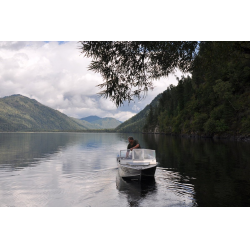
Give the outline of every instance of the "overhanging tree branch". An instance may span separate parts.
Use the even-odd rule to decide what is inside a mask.
[[[183,72],[187,72],[191,69],[193,60],[196,54],[196,49],[198,45],[198,42],[142,42],[137,42],[129,41],[123,42],[119,41],[115,42],[110,41],[106,42],[100,42],[82,41],[79,48],[82,54],[87,57],[92,58],[89,69],[101,75],[104,81],[103,83],[98,85],[102,90],[99,94],[106,98],[110,98],[118,107],[126,101],[130,102],[136,98],[140,99],[146,94],[149,89],[153,89],[153,80],[159,79],[160,77],[167,76],[178,68]]]

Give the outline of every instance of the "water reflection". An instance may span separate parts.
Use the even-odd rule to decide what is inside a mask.
[[[192,139],[159,135],[91,133],[0,133],[0,206],[250,206],[250,144],[239,142],[215,141],[208,139]],[[134,136],[140,143],[142,147],[156,150],[156,156],[159,163],[154,180],[149,183],[130,182],[119,178],[117,169],[116,156],[120,149],[126,148],[128,135]]]
[[[73,172],[72,165],[75,166],[82,163],[90,165],[94,168],[99,169],[107,159],[115,158],[116,154],[118,151],[116,146],[124,147],[124,146],[116,135],[117,134],[106,134],[102,133],[98,134],[78,133],[0,133],[0,170],[9,171],[20,170],[32,164],[34,167],[36,163],[49,159],[51,155],[60,154],[64,162],[64,169],[66,173]],[[103,149],[109,145],[108,150]],[[95,159],[94,164],[93,163],[93,158]]]
[[[26,167],[31,163],[39,162],[39,161],[52,155],[58,152],[69,144],[71,139],[68,137],[63,136],[63,134],[59,133],[0,133],[0,170],[11,171],[20,170]]]
[[[116,185],[118,190],[126,196],[128,203],[129,207],[139,207],[143,199],[147,198],[147,196],[153,195],[156,193],[157,189],[155,178],[153,178],[146,180],[141,181],[141,182],[137,180],[131,180],[120,177],[119,172],[116,177]]]
[[[173,178],[178,185],[173,186],[173,190],[178,190],[178,187],[184,183],[186,187],[191,185],[194,198],[199,206],[250,206],[250,144],[242,142],[219,141],[215,141],[211,139],[195,139],[155,135],[145,135],[144,140],[145,144],[156,150],[159,163],[159,167],[168,171],[172,171]],[[177,178],[176,175],[181,176]]]

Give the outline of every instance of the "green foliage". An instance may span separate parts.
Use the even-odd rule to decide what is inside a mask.
[[[205,123],[204,125],[204,129],[206,133],[212,133],[216,131],[216,122],[213,118],[209,118]]]
[[[216,107],[210,112],[210,115],[211,119],[217,120],[221,118],[223,115],[225,108],[225,106],[224,105],[220,105]]]
[[[172,132],[175,133],[180,133],[181,131],[181,116],[179,115],[172,118],[172,124],[171,124],[173,128],[172,127]]]
[[[219,119],[221,120],[217,120],[216,123],[216,128],[215,132],[220,132],[218,133],[222,132],[226,132],[227,131],[229,127],[226,123],[224,119]]]
[[[210,133],[210,134],[213,133],[219,133],[226,132],[228,130],[229,126],[228,127],[224,119],[216,120],[212,119],[214,118],[210,118],[205,122],[204,127],[205,132]]]
[[[240,131],[241,133],[250,134],[250,116],[246,117],[245,116],[242,120]]]
[[[159,114],[157,121],[153,123],[159,125],[160,132],[169,133],[197,133],[218,134],[229,133],[233,134],[242,133],[246,134],[250,132],[250,42],[201,42],[199,52],[193,62],[191,72],[192,78],[188,76],[184,78],[178,79],[178,86],[170,85],[166,91],[164,91],[155,110]],[[150,128],[153,124],[149,118],[145,128]]]
[[[215,81],[216,84],[213,87],[214,92],[220,99],[225,100],[231,99],[233,97],[233,93],[232,95],[234,89],[232,88],[232,84],[228,81],[223,81],[220,79]]]
[[[193,82],[190,81],[194,89],[207,82],[213,85],[218,78],[226,82],[231,78],[230,84],[236,91],[235,84],[239,87],[245,81],[249,82],[249,65],[241,63],[250,60],[250,45],[249,41],[155,41],[81,41],[80,51],[83,55],[92,59],[89,69],[101,74],[104,82],[98,85],[102,90],[99,95],[109,98],[119,106],[126,100],[130,101],[134,98],[140,98],[146,94],[149,89],[153,89],[153,80],[158,79],[163,76],[167,76],[178,68],[183,72],[188,72],[192,74]],[[182,85],[180,80],[180,85],[174,94],[179,96],[179,110],[183,109],[183,104],[186,100],[187,96],[186,87],[190,90],[189,84]],[[243,69],[239,70],[242,65]]]
[[[203,128],[204,124],[206,121],[208,117],[208,115],[204,113],[195,113],[194,116],[193,120],[191,124],[193,129],[196,131],[203,131]]]

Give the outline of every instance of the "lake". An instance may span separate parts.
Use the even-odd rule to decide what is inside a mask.
[[[115,207],[137,206],[142,207],[182,207],[203,206],[201,207],[250,206],[250,143],[207,139],[196,139],[157,135],[110,133],[0,133],[0,206],[35,207]],[[142,147],[156,150],[156,154],[158,165],[154,179],[148,182],[126,181],[119,177],[116,159],[119,150],[126,149],[128,135],[134,136],[140,143]]]

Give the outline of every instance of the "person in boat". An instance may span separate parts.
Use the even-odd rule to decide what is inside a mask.
[[[130,151],[133,151],[131,150],[136,149],[141,148],[139,143],[137,139],[136,141],[132,136],[129,136],[128,139],[129,143],[127,147],[127,152],[126,157],[128,157]]]

